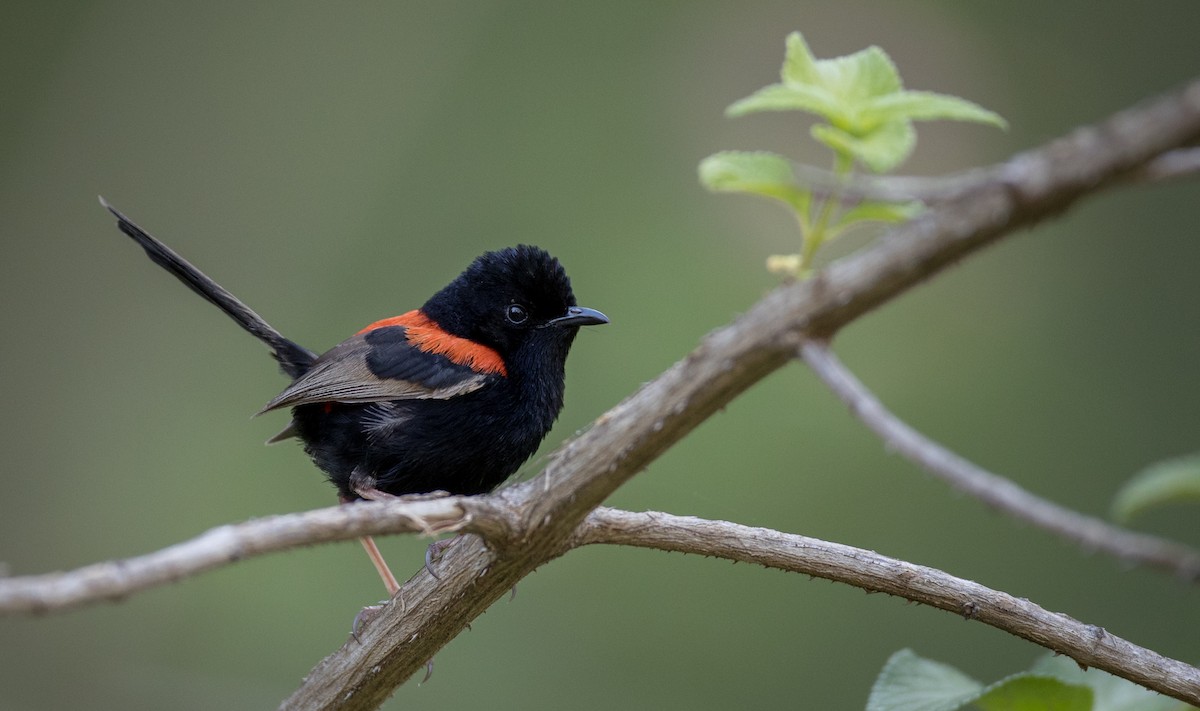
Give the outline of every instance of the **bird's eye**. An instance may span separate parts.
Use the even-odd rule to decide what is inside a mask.
[[[528,318],[528,314],[525,308],[518,304],[512,304],[507,307],[506,316],[509,322],[515,325],[523,324]]]

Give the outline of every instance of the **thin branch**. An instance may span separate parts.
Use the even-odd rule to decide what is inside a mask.
[[[1200,706],[1200,669],[1139,646],[1097,627],[1042,608],[1034,603],[934,569],[883,556],[871,551],[769,529],[655,512],[634,513],[602,507],[594,510],[576,532],[577,545],[604,543],[714,556],[833,580],[870,591],[887,593],[977,620],[1071,658],[1083,666],[1098,668],[1182,701]]]
[[[214,528],[195,538],[143,556],[94,564],[67,572],[0,579],[0,614],[42,613],[63,611],[95,602],[121,600],[137,592],[168,584],[254,556],[315,544],[353,539],[361,536],[393,533],[438,533],[452,531],[477,532],[500,540],[511,523],[511,516],[498,508],[490,497],[451,497],[417,501],[364,502],[294,514],[274,516]]]
[[[1100,551],[1123,561],[1167,570],[1188,581],[1200,580],[1200,553],[1184,545],[1154,536],[1130,531],[1097,518],[1085,515],[1037,496],[1008,479],[990,472],[959,456],[915,430],[890,412],[840,361],[824,341],[807,341],[800,346],[800,355],[813,371],[849,408],[852,414],[881,438],[888,449],[904,456],[951,486],[1012,517],[1043,529],[1079,545],[1088,551]]]

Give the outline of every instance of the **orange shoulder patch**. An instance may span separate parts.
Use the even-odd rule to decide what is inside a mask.
[[[414,310],[401,315],[377,321],[362,329],[359,333],[392,326],[400,326],[406,328],[406,338],[413,346],[425,352],[442,355],[457,364],[466,366],[478,372],[507,375],[506,367],[502,358],[494,349],[447,332],[436,323],[418,310]]]

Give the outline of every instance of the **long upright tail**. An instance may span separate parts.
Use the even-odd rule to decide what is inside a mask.
[[[100,203],[116,217],[119,229],[134,240],[144,249],[151,260],[171,273],[198,294],[215,305],[232,318],[243,328],[268,345],[282,370],[294,379],[306,372],[316,358],[316,354],[286,338],[246,305],[189,263],[164,244],[146,232],[100,197]]]

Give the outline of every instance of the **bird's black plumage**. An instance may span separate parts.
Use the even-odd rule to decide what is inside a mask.
[[[265,343],[293,382],[263,410],[291,407],[294,421],[279,437],[297,436],[345,501],[378,492],[396,495],[444,490],[456,494],[483,494],[499,485],[533,454],[563,407],[565,358],[580,326],[608,322],[602,313],[577,306],[570,281],[559,262],[542,249],[525,245],[485,253],[419,309],[375,323],[319,356],[284,337],[252,310],[105,202],[118,221],[119,228],[142,246],[150,257]]]

